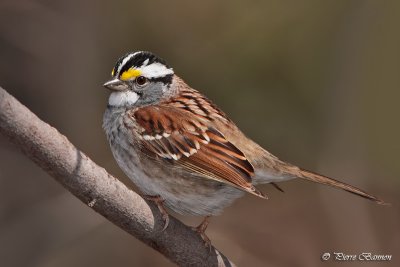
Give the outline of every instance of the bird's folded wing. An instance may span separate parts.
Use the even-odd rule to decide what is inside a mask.
[[[253,167],[244,154],[235,146],[225,138],[223,134],[204,118],[200,116],[195,116],[186,110],[174,107],[158,105],[159,106],[149,106],[138,109],[131,114],[140,127],[141,143],[145,153],[155,157],[160,157],[167,160],[171,164],[177,164],[191,172],[198,174],[205,178],[228,184],[255,195],[265,197],[251,184],[251,178],[254,174]]]

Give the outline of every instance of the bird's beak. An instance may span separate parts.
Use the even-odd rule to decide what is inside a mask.
[[[129,89],[129,86],[127,84],[116,78],[111,80],[103,84],[104,87],[110,90],[119,91],[121,91]]]

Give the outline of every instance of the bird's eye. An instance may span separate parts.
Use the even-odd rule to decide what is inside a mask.
[[[145,86],[143,85],[147,84],[148,81],[147,78],[144,77],[144,76],[140,76],[136,78],[136,84],[139,86]]]

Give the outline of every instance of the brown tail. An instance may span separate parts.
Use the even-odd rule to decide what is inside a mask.
[[[300,178],[318,183],[323,184],[329,185],[334,187],[339,188],[367,199],[374,201],[379,204],[380,204],[386,205],[389,204],[380,199],[363,191],[362,190],[350,185],[322,175],[305,170],[301,169],[299,178]]]

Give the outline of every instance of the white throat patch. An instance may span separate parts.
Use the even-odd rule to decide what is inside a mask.
[[[108,104],[111,106],[119,107],[131,105],[135,104],[139,98],[138,94],[132,91],[128,90],[124,91],[116,92],[113,92],[110,94]]]

